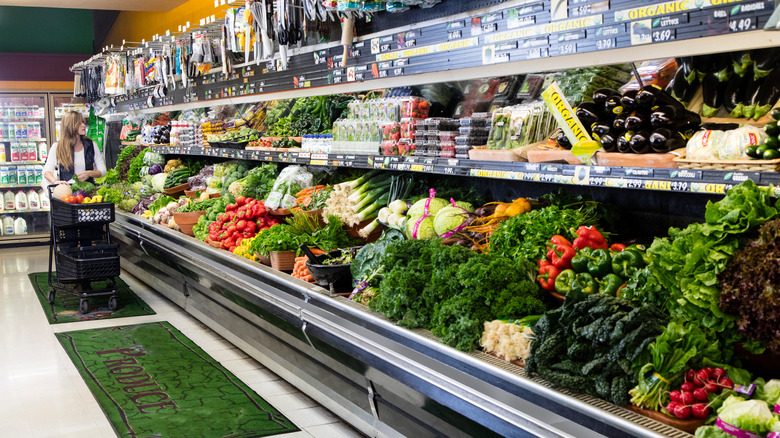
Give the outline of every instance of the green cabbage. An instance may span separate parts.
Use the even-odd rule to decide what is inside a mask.
[[[437,212],[434,218],[433,225],[435,233],[440,236],[461,226],[468,221],[467,213],[463,209],[458,207],[449,206],[443,208]]]
[[[441,209],[451,204],[449,202],[441,198],[424,198],[419,200],[410,207],[407,213],[407,216],[412,217],[418,217],[423,216],[426,203],[430,199],[429,212],[427,214],[434,215]]]
[[[475,209],[471,203],[463,201],[458,201],[454,203],[456,207],[459,207],[465,210],[469,213],[474,213]]]
[[[419,226],[417,229],[417,239],[426,240],[438,237],[434,229],[434,216],[428,216],[420,222]],[[406,235],[408,239],[413,239],[415,227],[421,216],[409,216],[406,225]]]

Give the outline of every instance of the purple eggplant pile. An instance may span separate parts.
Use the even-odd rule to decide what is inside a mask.
[[[599,141],[605,151],[627,153],[665,153],[685,146],[688,137],[699,128],[702,119],[699,115],[686,109],[681,102],[664,90],[654,85],[647,85],[637,90],[630,90],[623,94],[613,89],[604,88],[595,91],[590,102],[583,102],[575,109],[575,113],[595,141]],[[561,144],[562,140],[558,135],[558,145],[564,148],[571,148],[566,144]]]
[[[722,108],[733,118],[750,118],[758,120],[769,112],[780,97],[780,68],[776,68],[780,63],[780,47],[682,58],[677,60],[679,67],[672,81],[667,88],[668,93],[687,105],[700,86],[702,88],[703,96],[702,116],[707,117],[715,117]]]

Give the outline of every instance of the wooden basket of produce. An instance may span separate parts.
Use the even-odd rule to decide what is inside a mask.
[[[292,271],[294,268],[296,253],[295,251],[270,251],[270,260],[272,268],[281,271]]]
[[[180,228],[183,233],[190,236],[194,236],[193,227],[198,221],[200,216],[205,215],[207,211],[197,211],[193,212],[189,212],[181,213],[173,212],[173,218],[176,223]]]
[[[185,190],[184,193],[188,198],[197,198],[198,196],[198,192],[203,192],[203,190]],[[220,193],[211,193],[210,195],[209,193],[209,198],[217,198],[221,197]]]
[[[610,152],[598,151],[595,156],[595,162],[601,166],[626,167],[674,168],[681,167],[676,160],[684,155],[685,148],[662,154],[656,153],[638,154],[630,153]]]
[[[753,159],[733,160],[693,160],[685,158],[680,158],[673,160],[678,164],[679,168],[686,169],[711,170],[738,171],[773,172],[780,171],[780,159],[766,160]]]
[[[692,419],[684,420],[672,417],[661,412],[641,408],[630,404],[627,409],[654,420],[684,431],[692,434],[700,427],[704,425],[706,420],[704,419]]]
[[[261,264],[271,267],[271,261],[269,257],[266,257],[257,252],[254,252],[255,255],[258,259]]]
[[[221,242],[213,241],[207,238],[206,243],[213,247],[217,248],[221,248]]]
[[[186,183],[166,189],[162,192],[174,198],[178,198],[184,194],[187,189],[189,189],[189,183]]]

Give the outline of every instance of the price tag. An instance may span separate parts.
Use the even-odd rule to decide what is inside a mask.
[[[756,29],[758,21],[756,17],[729,17],[728,26],[730,32],[742,32]]]
[[[670,185],[670,191],[687,192],[689,189],[690,182],[679,181],[672,181]]]
[[[596,42],[596,46],[598,50],[605,50],[612,49],[616,47],[616,38],[601,38],[603,39],[598,39]]]
[[[676,39],[676,29],[661,29],[652,31],[652,37],[653,43],[660,43],[665,42],[672,41]]]
[[[565,43],[558,46],[558,55],[562,56],[566,55],[575,54],[577,53],[577,43]]]
[[[674,179],[697,180],[702,180],[702,170],[695,170],[681,169],[679,170],[674,170],[670,172],[670,178]]]

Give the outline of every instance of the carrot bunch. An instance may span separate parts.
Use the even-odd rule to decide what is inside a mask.
[[[322,190],[326,189],[326,186],[322,185],[319,185],[307,188],[302,190],[295,195],[296,199],[296,204],[301,207],[308,207],[312,201],[315,194]]]
[[[307,256],[299,257],[295,258],[294,268],[292,274],[293,277],[306,281],[310,283],[314,283],[314,280],[309,271],[306,265]]]

